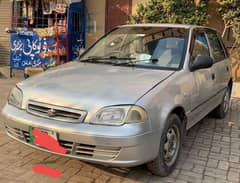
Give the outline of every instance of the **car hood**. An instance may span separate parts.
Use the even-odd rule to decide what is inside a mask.
[[[139,99],[156,85],[174,73],[174,71],[157,70],[129,67],[124,67],[100,64],[72,62],[73,63],[66,64],[50,70],[46,72],[35,76],[17,85],[22,89],[24,97],[24,106],[26,106],[28,100],[32,100],[55,105],[75,108],[90,111],[94,111],[104,106],[108,106],[122,104],[135,104]]]

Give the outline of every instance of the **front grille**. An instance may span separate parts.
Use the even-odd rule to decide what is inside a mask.
[[[71,154],[73,149],[74,144],[75,143],[66,141],[60,140],[59,141],[59,145],[67,150],[67,154]]]
[[[24,132],[16,128],[12,128],[7,126],[5,126],[6,129],[9,134],[21,140],[25,140],[25,138],[23,133]]]
[[[58,141],[60,146],[61,146],[67,150],[67,155],[70,155],[77,158],[86,158],[91,159],[106,160],[110,160],[116,158],[120,152],[121,148],[119,147],[113,147],[99,146],[87,144],[85,144],[77,142],[73,142],[61,140],[59,139]],[[7,126],[5,126],[6,129],[9,134],[20,140],[30,144],[30,136],[29,132]]]
[[[63,141],[61,140],[60,139],[59,144],[66,149],[69,154],[79,157],[84,157],[98,159],[104,160],[108,160],[116,158],[120,151],[120,148],[99,146],[92,145],[80,143],[75,143],[67,141]]]
[[[120,151],[120,148],[116,147],[117,148],[113,147],[96,146],[83,144],[76,144],[75,152],[74,150],[75,155],[80,156],[89,156],[94,158],[97,159],[107,160],[116,158]]]
[[[85,111],[78,110],[69,108],[56,106],[48,104],[41,103],[32,101],[31,100],[28,104],[27,112],[28,112],[37,116],[43,117],[45,118],[52,119],[60,121],[74,123],[79,122],[83,122],[83,121],[86,116],[87,112]]]
[[[22,131],[26,142],[29,143],[30,143],[30,136],[29,132],[23,131]]]

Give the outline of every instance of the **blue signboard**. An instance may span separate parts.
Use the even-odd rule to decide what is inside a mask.
[[[38,37],[37,33],[28,31],[26,32],[20,32],[12,34],[11,35],[11,44],[10,61],[11,59],[10,65],[12,69],[23,69],[27,67],[36,67],[51,62],[50,58],[46,58],[40,57],[40,53],[47,53],[51,50],[54,50],[55,39],[53,38],[42,38]]]
[[[31,30],[27,30],[28,28],[25,27],[26,30],[17,31],[12,31],[15,33],[11,33],[11,37],[10,64],[10,69],[19,69],[23,70],[27,67],[35,67],[42,66],[51,62],[59,60],[59,57],[64,57],[63,55],[68,55],[65,56],[65,61],[71,61],[79,56],[79,51],[81,48],[85,48],[85,14],[84,1],[80,1],[78,2],[70,3],[66,10],[67,24],[67,29],[65,33],[60,32],[54,36],[49,36],[45,37],[41,36],[36,32]],[[58,53],[62,51],[62,47],[65,53]],[[58,29],[64,29],[62,26]],[[56,15],[57,17],[62,15]],[[58,54],[58,57],[55,55]]]

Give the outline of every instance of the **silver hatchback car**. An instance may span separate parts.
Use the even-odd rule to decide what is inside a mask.
[[[47,71],[17,84],[10,94],[7,103],[2,111],[7,119],[4,123],[8,135],[22,143],[38,149],[86,161],[113,166],[126,167],[135,166],[146,163],[151,172],[157,175],[166,176],[172,172],[176,165],[183,141],[184,133],[211,112],[217,117],[224,118],[229,109],[232,86],[231,67],[227,52],[222,41],[216,31],[210,28],[197,26],[172,24],[143,24],[141,25],[129,25],[119,26],[104,36],[75,61]],[[40,145],[34,141],[33,129],[37,129],[46,134],[57,142],[59,146],[66,149],[66,153],[61,153]]]

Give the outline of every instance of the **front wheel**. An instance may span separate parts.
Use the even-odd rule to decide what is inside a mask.
[[[148,168],[153,174],[165,177],[169,175],[173,171],[176,166],[177,160],[178,160],[182,144],[182,132],[181,121],[179,117],[175,114],[171,114],[168,119],[165,127],[162,134],[160,142],[160,146],[159,153],[156,159],[149,163],[147,165]]]

